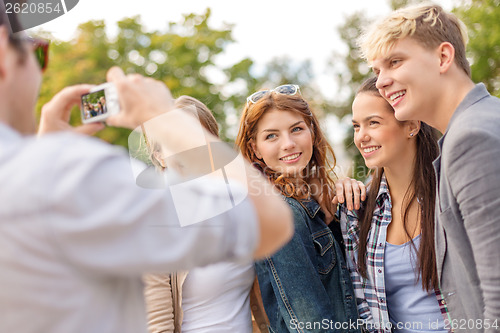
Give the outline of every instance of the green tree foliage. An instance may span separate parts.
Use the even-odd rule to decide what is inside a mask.
[[[348,16],[345,21],[338,29],[341,39],[347,47],[347,51],[345,54],[337,53],[332,56],[331,64],[341,63],[344,67],[338,69],[336,75],[336,81],[340,91],[347,95],[343,103],[341,103],[335,108],[335,112],[341,119],[351,114],[351,107],[355,93],[359,86],[370,74],[369,68],[360,56],[356,42],[362,32],[362,27],[366,26],[371,21],[366,17],[365,13],[360,11]],[[347,154],[352,160],[351,169],[350,173],[345,175],[354,178],[364,180],[368,171],[364,166],[364,162],[362,157],[353,142],[353,132],[352,130],[347,133],[344,144]]]
[[[258,90],[265,89],[271,89],[277,86],[290,83],[297,84],[301,87],[301,92],[308,101],[317,111],[321,110],[323,98],[318,89],[314,89],[312,83],[313,77],[311,63],[308,61],[298,62],[286,57],[281,57],[275,58],[265,65],[261,72],[256,72],[255,64],[249,59],[245,59],[231,67],[225,70],[228,77],[228,84],[235,84],[240,89],[229,89],[231,93],[227,97],[224,107],[228,119],[227,124],[232,126],[231,131],[227,136],[231,141],[235,138],[238,130],[237,125],[242,112],[245,106],[247,96]]]
[[[471,0],[469,1],[464,1],[460,7],[456,8],[455,13],[467,26],[469,35],[468,54],[471,63],[472,79],[476,82],[483,82],[491,93],[500,97],[500,0]]]
[[[190,95],[204,102],[213,112],[220,126],[222,138],[229,141],[235,138],[239,116],[246,102],[246,96],[259,89],[273,87],[280,84],[293,82],[302,86],[308,98],[313,98],[317,104],[322,104],[322,98],[315,90],[307,88],[313,77],[310,62],[294,63],[286,57],[275,59],[265,66],[263,72],[256,74],[253,60],[246,58],[225,68],[217,64],[217,57],[222,55],[228,45],[234,42],[231,31],[232,25],[226,25],[219,29],[213,29],[209,24],[211,12],[208,8],[203,15],[190,14],[184,15],[183,21],[170,23],[164,31],[145,31],[139,16],[124,19],[117,23],[118,31],[114,36],[107,36],[104,21],[90,21],[79,25],[76,36],[69,41],[56,41],[52,43],[49,68],[44,77],[38,109],[56,93],[66,86],[81,83],[99,84],[105,81],[106,70],[113,66],[119,66],[127,73],[139,73],[165,82],[172,92],[173,96]],[[116,128],[107,128],[96,135],[111,143],[127,146],[129,130]],[[80,123],[80,111],[74,110],[71,121],[72,125]]]
[[[170,23],[165,31],[146,32],[141,24],[139,16],[125,19],[118,23],[118,32],[114,38],[107,36],[104,21],[90,21],[80,25],[75,38],[67,42],[57,41],[51,47],[51,62],[42,87],[39,107],[65,86],[81,83],[98,84],[104,82],[107,69],[115,65],[120,67],[127,73],[139,73],[165,82],[172,92],[173,96],[189,95],[202,100],[214,113],[216,118],[221,125],[221,134],[224,138],[226,129],[225,122],[224,102],[229,98],[221,92],[221,85],[210,81],[210,73],[219,72],[225,75],[225,82],[236,79],[237,73],[246,78],[245,83],[254,81],[245,72],[253,62],[246,59],[236,65],[220,69],[215,64],[216,57],[224,52],[227,45],[233,42],[230,25],[218,30],[209,27],[210,9],[201,15],[188,14],[181,23]],[[109,142],[126,146],[129,131],[124,129],[108,128],[97,135]],[[73,124],[79,123],[80,113],[74,110],[71,120]],[[228,78],[225,73],[234,73]]]
[[[311,62],[307,60],[302,62],[293,61],[290,57],[284,56],[285,57],[274,58],[268,63],[267,63],[263,72],[258,78],[259,88],[271,89],[280,85],[287,84],[295,84],[299,85],[303,96],[314,109],[318,116],[322,117],[323,106],[324,102],[324,98],[317,88],[312,82],[314,78]]]
[[[50,64],[41,89],[39,108],[65,86],[81,83],[99,84],[105,81],[106,70],[113,65],[119,66],[129,73],[140,73],[165,82],[175,96],[190,95],[203,101],[213,111],[220,125],[222,138],[230,140],[235,138],[239,116],[249,94],[261,88],[271,88],[284,83],[300,84],[302,93],[316,111],[334,112],[341,119],[350,114],[355,91],[371,73],[366,63],[360,58],[356,42],[362,28],[370,24],[372,19],[366,12],[355,12],[337,29],[347,49],[344,53],[337,52],[332,56],[331,65],[335,74],[341,98],[333,105],[324,99],[318,88],[312,83],[314,79],[310,62],[297,62],[285,57],[274,59],[262,69],[257,69],[252,60],[247,58],[235,64],[218,65],[217,59],[233,41],[230,24],[216,30],[209,25],[211,12],[209,8],[202,15],[188,14],[179,22],[172,22],[161,31],[145,31],[139,16],[118,21],[118,33],[108,37],[104,21],[90,21],[80,25],[73,39],[69,41],[54,41],[51,47]],[[472,63],[473,81],[485,83],[489,91],[500,97],[500,0],[463,0],[462,4],[454,12],[465,22],[469,30],[470,42],[468,46],[468,56]],[[362,179],[367,173],[362,159],[353,143],[351,130],[345,141],[348,153],[354,160],[351,176]],[[108,128],[97,135],[109,142],[126,146],[129,131],[124,129]],[[393,9],[418,1],[412,0],[389,0]],[[74,125],[80,123],[80,112],[75,110],[71,120]]]

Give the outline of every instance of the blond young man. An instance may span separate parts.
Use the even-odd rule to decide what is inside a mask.
[[[500,100],[490,95],[483,84],[474,84],[470,77],[470,70],[465,51],[467,40],[466,28],[460,20],[437,5],[422,4],[395,11],[368,29],[360,41],[362,53],[378,76],[377,87],[382,95],[393,107],[398,120],[420,120],[438,129],[444,135],[439,141],[441,156],[434,162],[438,183],[435,239],[438,275],[441,288],[451,316],[449,326],[456,332],[500,332],[500,214],[500,200],[497,192],[500,187]]]

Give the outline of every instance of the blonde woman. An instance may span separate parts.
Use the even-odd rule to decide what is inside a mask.
[[[144,276],[145,288],[145,296],[148,320],[148,328],[150,333],[169,332],[198,333],[212,332],[229,333],[237,332],[242,333],[252,333],[252,328],[249,293],[255,278],[253,263],[251,262],[245,264],[228,262],[225,262],[194,269],[188,272],[177,272],[170,274],[151,274]],[[200,100],[187,96],[181,96],[175,100],[175,107],[190,110],[195,110],[200,122],[211,134],[218,136],[218,125],[210,110]],[[158,171],[162,172],[168,167],[159,145],[153,142],[149,142],[150,156]]]

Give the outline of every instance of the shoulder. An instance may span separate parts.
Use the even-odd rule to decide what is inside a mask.
[[[38,139],[34,140],[33,145],[40,149],[47,159],[57,159],[59,163],[76,162],[81,162],[86,164],[96,160],[107,158],[119,157],[123,158],[125,154],[125,150],[123,148],[111,145],[97,138],[66,132],[60,133],[48,134]],[[55,164],[53,167],[57,167]]]
[[[296,214],[308,219],[314,219],[317,215],[320,210],[320,206],[318,202],[314,199],[302,200],[298,200],[293,198],[285,197],[283,198],[289,205],[295,215]]]
[[[441,153],[444,165],[455,160],[461,160],[470,159],[467,161],[475,164],[479,161],[475,159],[486,159],[490,160],[500,150],[500,118],[485,118],[482,120],[470,118],[468,119],[464,117],[463,121],[454,123],[449,129],[444,138]]]
[[[282,196],[283,200],[290,206],[292,210],[297,211],[303,210],[304,209],[301,205],[298,200],[293,198],[289,197]]]
[[[500,133],[498,129],[500,125],[500,99],[497,98],[490,95],[488,95],[474,103],[464,110],[461,110],[456,116],[452,117],[451,123],[446,133],[446,141],[450,142],[463,139],[465,137],[472,137],[484,135],[488,136],[488,135],[500,138]],[[464,142],[462,143],[466,144],[469,142]]]
[[[359,211],[354,211],[348,210],[345,204],[339,204],[337,212],[337,216],[339,220],[342,232],[345,235],[352,235],[358,233],[359,223],[359,216],[358,218]]]
[[[292,211],[294,218],[295,221],[306,218],[306,213],[305,209],[300,203],[297,199],[292,198],[283,196],[283,200],[288,204]]]
[[[304,233],[309,233],[309,225],[312,218],[308,214],[306,208],[302,205],[300,201],[293,198],[283,197],[284,201],[287,202],[292,211],[293,216],[294,220],[295,232],[299,234],[304,235]]]
[[[20,173],[24,170],[29,172],[24,172],[24,181],[35,181],[39,184],[45,181],[56,181],[68,175],[77,173],[83,169],[101,166],[102,161],[108,159],[120,159],[124,161],[129,161],[123,148],[117,148],[98,139],[66,132],[62,133],[47,134],[41,137],[32,136],[23,138],[15,147],[15,151],[10,156],[10,161],[13,166],[18,166],[16,172]]]
[[[27,146],[26,154],[33,154],[36,158],[38,183],[44,183],[51,188],[51,193],[67,193],[76,188],[88,188],[93,186],[97,189],[102,189],[104,184],[114,185],[112,181],[132,176],[132,169],[125,150],[121,147],[117,147],[104,142],[99,139],[71,133],[49,134],[34,140]]]
[[[34,136],[24,137],[11,145],[8,154],[9,158],[8,163],[3,164],[4,175],[1,179],[5,188],[11,189],[22,190],[19,194],[19,207],[11,207],[11,211],[19,211],[24,210],[24,214],[42,209],[47,209],[47,205],[59,202],[68,202],[70,198],[84,192],[93,186],[96,192],[103,190],[103,185],[108,177],[103,175],[102,169],[109,168],[108,175],[114,170],[117,170],[116,165],[122,165],[122,169],[130,164],[125,163],[128,159],[122,149],[118,149],[97,139],[70,133],[53,133],[38,138]],[[114,167],[108,168],[110,163],[103,163],[107,158],[121,162],[111,163]]]
[[[111,161],[128,165],[129,160],[124,148],[109,144],[99,139],[71,133],[60,133],[62,134],[49,135],[45,138],[39,139],[41,148],[47,156],[45,160],[52,161],[47,168],[53,169],[56,176],[60,178],[61,174],[73,175],[80,172],[93,172],[104,169]]]
[[[478,157],[486,152],[493,153],[499,149],[500,145],[500,113],[500,99],[488,95],[470,106],[455,117],[453,118],[444,138],[442,150],[442,154],[445,164],[448,159],[452,160],[467,156],[469,158]]]

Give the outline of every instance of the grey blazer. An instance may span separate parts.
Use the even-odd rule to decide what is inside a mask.
[[[491,96],[483,84],[478,84],[459,105],[451,119],[445,134],[439,141],[441,155],[434,162],[437,177],[438,191],[436,211],[436,246],[437,268],[440,285],[450,313],[450,324],[455,332],[500,332],[500,99]]]

